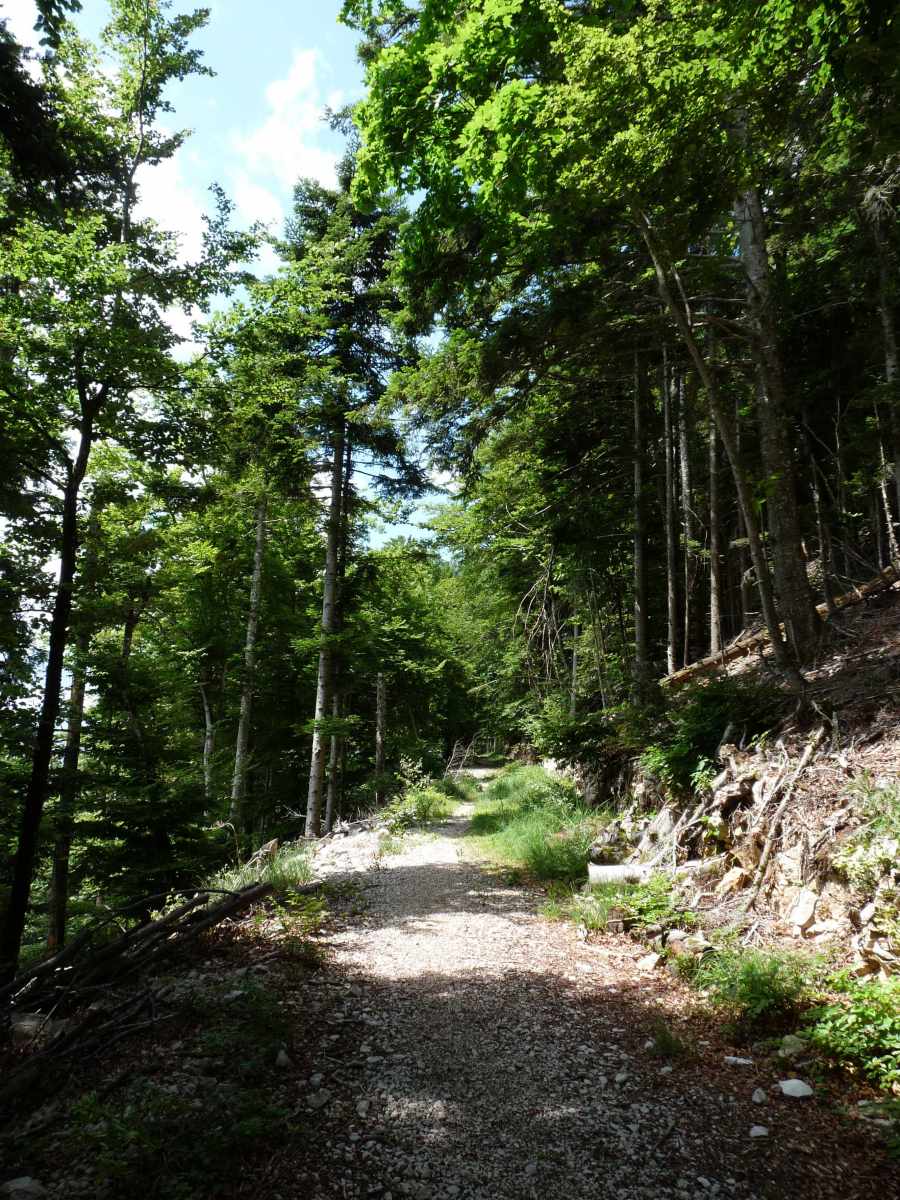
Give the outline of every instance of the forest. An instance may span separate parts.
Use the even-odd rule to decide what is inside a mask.
[[[798,704],[843,597],[900,569],[900,389],[897,336],[900,175],[900,22],[888,0],[418,0],[345,0],[342,19],[358,35],[366,98],[328,116],[347,144],[336,189],[300,177],[286,228],[240,227],[226,191],[213,190],[200,256],[185,262],[176,235],[139,210],[141,181],[183,147],[169,95],[172,84],[211,70],[194,43],[210,12],[178,13],[161,0],[113,0],[100,42],[79,35],[75,0],[40,0],[41,53],[26,50],[0,22],[0,982],[69,940],[104,906],[181,894],[276,840],[313,839],[390,801],[415,774],[440,778],[455,749],[475,744],[600,772],[639,752],[676,789],[704,775],[731,720],[763,727]],[[728,647],[755,633],[764,683],[720,687],[704,711],[696,676],[680,691],[665,678]],[[693,702],[706,724],[686,747],[679,715]],[[278,257],[270,273],[252,269],[264,245]],[[194,323],[191,340],[175,331],[174,312]],[[423,536],[401,531],[412,514]]]

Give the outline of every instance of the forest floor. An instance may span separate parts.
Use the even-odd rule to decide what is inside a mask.
[[[735,1047],[705,1013],[696,994],[666,972],[641,967],[642,948],[624,936],[606,935],[583,941],[574,925],[550,922],[539,914],[544,893],[477,857],[469,831],[472,806],[463,804],[450,819],[396,839],[366,827],[324,844],[315,859],[330,911],[316,936],[293,941],[277,907],[216,933],[190,962],[175,964],[161,1024],[78,1069],[40,1111],[4,1136],[1,1182],[25,1175],[45,1189],[29,1196],[264,1197],[268,1200],[487,1200],[588,1199],[849,1200],[900,1196],[897,1173],[867,1122],[851,1119],[854,1098],[817,1080],[813,1100],[782,1097],[776,1083],[792,1074],[769,1046]],[[680,1039],[685,1053],[661,1055],[673,1039]]]
[[[544,893],[510,881],[508,873],[474,859],[467,832],[472,806],[461,805],[454,817],[427,832],[408,835],[391,856],[380,854],[370,835],[331,844],[317,861],[317,870],[353,883],[366,904],[329,933],[329,965],[317,977],[321,1019],[335,1031],[310,1048],[301,1022],[296,1041],[306,1046],[296,1082],[317,1130],[305,1148],[286,1148],[271,1164],[267,1194],[285,1196],[490,1200],[547,1197],[685,1198],[863,1197],[899,1195],[897,1174],[865,1127],[841,1114],[835,1098],[822,1089],[813,1101],[782,1097],[775,1084],[792,1073],[767,1047],[754,1047],[753,1064],[728,1064],[728,1057],[746,1058],[701,1014],[695,994],[664,972],[641,969],[642,949],[626,937],[606,936],[586,944],[573,926],[550,923],[538,914]],[[680,1038],[688,1051],[673,1058],[658,1057],[661,1024]],[[765,1103],[751,1098],[762,1087]],[[761,1125],[768,1135],[750,1136]]]

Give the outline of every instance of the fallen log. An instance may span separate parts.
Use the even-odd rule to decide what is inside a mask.
[[[748,636],[741,636],[729,646],[717,654],[699,660],[660,679],[660,685],[667,688],[674,689],[701,675],[712,672],[754,652],[770,642],[769,630],[761,630]],[[834,599],[833,608],[838,611],[864,601],[867,597],[894,585],[898,578],[897,572],[893,566],[888,566],[869,581]],[[821,603],[816,610],[823,620],[829,619],[828,607]]]

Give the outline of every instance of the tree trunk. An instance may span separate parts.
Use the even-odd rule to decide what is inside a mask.
[[[213,758],[215,747],[215,724],[207,689],[207,683],[200,681],[199,688],[203,708],[204,722],[204,736],[202,758],[204,786],[204,802],[209,806],[212,800],[213,786]]]
[[[721,401],[714,375],[704,357],[693,331],[688,315],[675,299],[668,281],[662,252],[649,219],[645,213],[638,213],[636,218],[655,271],[660,298],[670,313],[707,393],[714,418],[733,474],[738,502],[747,535],[751,558],[756,573],[761,605],[776,662],[786,678],[795,689],[802,689],[804,682],[790,649],[783,639],[771,584],[771,578],[757,524],[752,494],[744,474],[730,417]]]
[[[342,744],[343,738],[336,733],[332,733],[330,743],[326,805],[324,828],[325,833],[330,833],[339,814],[340,808],[340,765]],[[332,715],[336,722],[341,716],[341,697],[335,689],[332,700]]]
[[[52,951],[61,948],[65,944],[69,893],[69,867],[75,809],[80,788],[79,764],[85,697],[86,677],[82,658],[88,647],[88,637],[84,633],[78,640],[78,660],[73,667],[69,699],[66,742],[64,751],[58,810],[56,815],[51,882],[50,881],[48,949]]]
[[[889,427],[893,465],[893,477],[898,520],[900,522],[900,416],[897,411],[898,403],[896,388],[900,374],[900,363],[891,297],[891,267],[888,246],[880,224],[876,221],[873,227],[875,239],[878,268],[878,308],[882,331],[885,366],[885,380],[889,387],[888,406]]]
[[[644,475],[645,461],[645,438],[644,423],[646,407],[646,374],[643,364],[636,354],[634,368],[633,393],[633,470],[634,474],[633,495],[634,621],[634,690],[638,697],[645,692],[650,673],[647,610],[647,554],[646,505]]]
[[[345,427],[342,413],[333,439],[329,508],[326,536],[326,555],[316,701],[308,790],[305,833],[307,837],[321,837],[321,821],[327,738],[322,727],[327,718],[330,706],[330,692],[332,681],[333,646],[332,639],[336,632],[339,555],[342,527],[341,518]]]
[[[70,469],[63,495],[63,512],[59,575],[50,625],[47,664],[32,759],[32,767],[23,809],[9,901],[0,942],[0,984],[8,982],[16,972],[25,926],[38,843],[39,830],[48,792],[56,723],[59,712],[64,657],[69,631],[78,543],[78,496],[86,471],[93,439],[93,418],[102,400],[97,396],[89,402],[82,397],[82,418],[77,456]]]
[[[376,711],[375,734],[375,801],[377,806],[383,805],[386,799],[385,778],[385,747],[386,725],[386,687],[384,674],[379,671],[376,682]]]
[[[688,400],[694,396],[695,388],[691,387],[682,375],[679,391],[679,401],[677,418],[679,467],[681,494],[683,544],[683,665],[687,666],[692,660],[693,598],[696,576],[696,531],[694,521],[692,478],[689,437]]]
[[[722,645],[721,617],[722,597],[722,569],[721,552],[722,548],[720,504],[718,470],[719,470],[717,433],[714,418],[711,417],[709,428],[709,513],[710,587],[709,636],[710,656],[719,653]]]
[[[244,669],[231,794],[229,818],[237,830],[243,828],[246,788],[248,749],[249,745],[254,681],[256,648],[261,596],[262,573],[266,536],[267,496],[265,492],[259,497],[255,510],[255,544],[244,654]]]
[[[763,463],[771,491],[767,510],[771,535],[774,578],[788,641],[798,662],[806,659],[815,647],[820,631],[820,624],[802,553],[802,536],[795,490],[796,476],[795,459],[787,428],[786,386],[778,343],[776,319],[762,209],[757,188],[749,187],[735,199],[734,216],[739,232],[742,258],[748,282],[748,308],[754,332],[754,350],[760,383],[757,393],[757,417]]]
[[[678,625],[678,595],[677,574],[678,540],[675,512],[676,508],[671,383],[668,366],[664,355],[662,371],[662,388],[664,431],[665,480],[666,564],[667,594],[667,670],[671,675],[677,667]]]

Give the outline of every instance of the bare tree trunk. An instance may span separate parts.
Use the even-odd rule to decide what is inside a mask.
[[[678,623],[678,598],[677,575],[678,540],[675,511],[676,507],[671,382],[667,361],[664,353],[662,372],[662,390],[664,430],[665,482],[666,562],[667,596],[667,670],[670,675],[677,667]]]
[[[330,833],[338,816],[340,807],[340,765],[342,738],[336,733],[332,733],[330,743],[324,831]],[[341,697],[335,689],[332,700],[332,716],[336,722],[341,716]]]
[[[882,330],[885,365],[885,380],[889,387],[889,425],[893,463],[893,475],[898,521],[900,521],[900,416],[897,411],[898,399],[896,385],[900,376],[900,363],[891,297],[891,277],[889,251],[880,223],[876,221],[873,226],[877,254],[878,272],[878,309]]]
[[[681,490],[683,545],[683,665],[688,666],[692,660],[693,597],[696,574],[696,532],[694,520],[688,413],[688,398],[694,391],[683,376],[679,391],[679,403],[677,415],[679,467]]]
[[[580,627],[576,618],[573,625],[573,636],[571,656],[571,669],[569,715],[572,720],[577,716],[577,701],[578,671],[579,667],[578,658],[578,642],[580,634]]]
[[[376,681],[375,759],[374,763],[376,788],[375,793],[376,805],[380,806],[384,804],[386,798],[385,781],[385,749],[387,708],[385,675],[379,671]]]
[[[715,378],[704,357],[693,331],[689,315],[675,299],[668,281],[663,254],[650,221],[645,213],[637,213],[637,222],[655,270],[660,297],[673,318],[709,398],[711,408],[733,474],[738,502],[747,535],[751,558],[756,573],[761,605],[776,662],[787,680],[798,690],[805,684],[789,648],[783,640],[773,594],[769,569],[759,532],[751,491],[744,475],[731,420],[720,399]]]
[[[718,654],[722,646],[721,616],[722,594],[722,566],[721,555],[722,549],[720,504],[718,472],[719,468],[717,434],[714,418],[709,421],[709,490],[710,610],[709,641],[710,655]]]
[[[77,646],[78,660],[73,667],[69,699],[66,742],[64,751],[58,810],[56,817],[49,905],[48,950],[60,949],[65,944],[69,894],[69,870],[75,807],[80,789],[79,764],[86,686],[85,668],[81,660],[88,649],[88,636],[82,633]]]
[[[261,596],[263,562],[266,542],[267,494],[263,492],[257,502],[255,510],[255,543],[244,653],[244,666],[229,815],[230,820],[237,829],[243,828],[247,773],[247,763],[251,722],[255,667],[255,659]]]
[[[63,495],[63,511],[59,574],[50,625],[47,664],[33,751],[31,774],[23,808],[11,888],[0,944],[0,985],[10,980],[16,972],[25,926],[38,843],[39,830],[48,792],[56,723],[59,714],[63,667],[70,623],[78,543],[78,496],[87,468],[93,437],[93,421],[106,393],[102,391],[92,398],[82,393],[81,403],[82,416],[78,452],[70,467]]]
[[[334,650],[332,640],[336,631],[339,554],[342,529],[343,469],[345,430],[344,418],[342,413],[334,431],[332,455],[329,509],[326,536],[326,555],[316,701],[308,790],[305,833],[307,837],[321,837],[321,821],[327,738],[321,727],[327,718],[331,702],[332,668]]]
[[[771,490],[771,498],[767,508],[772,541],[774,577],[788,641],[799,662],[809,656],[819,637],[820,625],[802,554],[802,537],[795,491],[796,479],[795,459],[787,429],[786,387],[777,337],[777,327],[762,207],[757,189],[750,186],[735,199],[734,216],[739,232],[742,258],[748,281],[748,307],[755,334],[754,349],[761,385],[757,392],[757,416],[762,457]]]
[[[635,650],[634,655],[634,692],[639,696],[644,693],[649,679],[649,657],[647,607],[646,503],[644,478],[645,456],[645,439],[644,422],[646,407],[646,374],[643,364],[636,354],[634,368],[633,393],[633,462],[634,478],[633,495],[634,621]]]
[[[212,765],[215,746],[215,725],[206,683],[200,681],[199,687],[204,717],[204,737],[202,757],[204,785],[204,799],[207,805],[211,804],[213,788]]]

